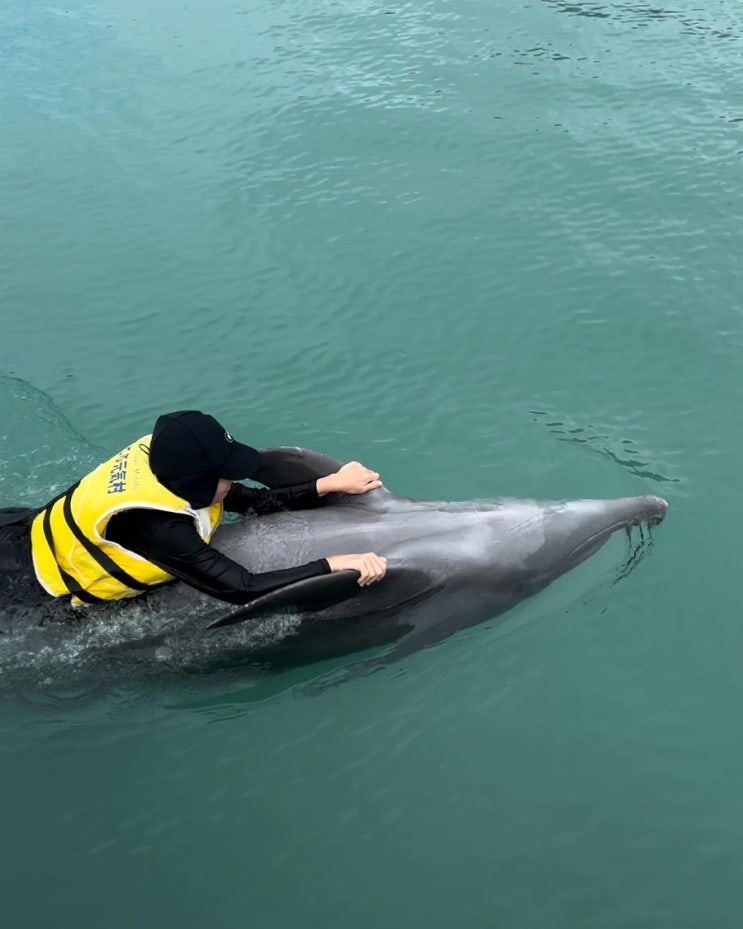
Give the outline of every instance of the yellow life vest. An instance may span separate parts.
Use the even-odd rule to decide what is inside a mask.
[[[151,509],[191,515],[202,539],[208,542],[222,519],[223,506],[219,502],[198,511],[158,482],[149,465],[149,444],[151,436],[147,435],[104,462],[37,515],[31,527],[32,556],[37,579],[46,591],[56,598],[71,595],[73,604],[92,603],[136,596],[150,588],[174,579],[170,574],[140,556],[105,538],[108,521],[116,514],[132,508]]]

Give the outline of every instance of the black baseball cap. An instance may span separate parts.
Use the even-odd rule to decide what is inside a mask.
[[[234,480],[251,478],[257,471],[261,462],[257,449],[235,441],[229,432],[212,416],[195,410],[163,414],[156,420],[150,446],[150,468],[162,484],[198,509],[211,504],[220,478]]]

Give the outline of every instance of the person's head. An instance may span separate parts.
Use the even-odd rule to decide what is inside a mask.
[[[191,410],[163,414],[156,421],[150,446],[150,468],[162,485],[198,509],[223,500],[230,488],[232,481],[251,478],[259,469],[260,459],[257,450],[234,440],[228,431],[211,416],[198,411]]]

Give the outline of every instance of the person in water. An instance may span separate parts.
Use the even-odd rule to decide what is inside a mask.
[[[287,569],[255,574],[209,545],[224,512],[262,515],[285,509],[316,507],[327,493],[362,494],[381,486],[379,474],[353,461],[332,475],[282,489],[253,488],[234,482],[252,478],[260,468],[259,451],[237,441],[212,416],[193,410],[164,414],[158,418],[153,431],[104,462],[41,510],[0,510],[0,572],[5,590],[26,602],[44,597],[70,598],[74,604],[92,604],[136,596],[175,578],[209,595],[234,604],[244,604],[258,596],[297,581],[346,569],[359,571],[358,583],[363,587],[381,580],[386,571],[386,560],[373,553],[336,555]]]

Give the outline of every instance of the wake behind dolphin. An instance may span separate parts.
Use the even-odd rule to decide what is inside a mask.
[[[257,666],[268,669],[310,664],[331,658],[356,656],[371,649],[385,650],[373,660],[386,664],[441,641],[460,630],[497,617],[538,592],[597,552],[615,532],[660,523],[667,512],[667,502],[656,496],[562,502],[508,499],[480,502],[453,503],[407,499],[382,488],[362,496],[329,495],[321,509],[282,512],[223,526],[214,537],[215,546],[256,573],[307,562],[334,552],[376,551],[388,558],[388,573],[381,583],[361,589],[347,575],[325,575],[269,594],[249,606],[233,609],[178,582],[133,601],[74,611],[60,603],[49,604],[45,614],[3,616],[6,635],[0,638],[0,677],[16,679],[19,657],[36,682],[54,681],[72,671],[119,679],[171,669]],[[269,487],[286,486],[335,472],[342,463],[317,453],[294,447],[261,450],[262,467],[255,479]]]

